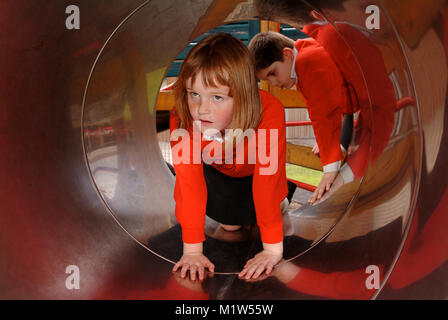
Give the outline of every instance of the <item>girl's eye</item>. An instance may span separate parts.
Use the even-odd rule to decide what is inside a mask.
[[[189,93],[191,97],[195,98],[199,97],[199,94],[195,92],[191,92]]]
[[[223,97],[219,96],[214,96],[214,100],[217,102],[219,102],[223,100]]]

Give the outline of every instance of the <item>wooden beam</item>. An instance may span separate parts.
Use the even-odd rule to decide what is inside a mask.
[[[305,101],[302,94],[299,91],[290,89],[283,89],[275,87],[271,87],[271,94],[281,101],[285,108],[307,108]]]
[[[320,158],[315,155],[312,151],[312,147],[304,146],[288,143],[287,142],[286,162],[304,167],[313,169],[323,171],[321,163]]]

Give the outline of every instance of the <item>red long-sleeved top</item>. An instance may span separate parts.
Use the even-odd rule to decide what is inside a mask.
[[[355,111],[350,98],[350,92],[338,67],[324,48],[315,40],[311,38],[300,39],[295,42],[295,46],[298,52],[295,62],[294,68],[297,75],[297,89],[302,93],[306,103],[319,149],[322,166],[342,160],[343,156],[340,146],[340,140],[341,122],[343,114],[351,114]]]
[[[253,174],[253,196],[257,221],[260,231],[262,241],[266,243],[277,243],[283,241],[283,224],[280,203],[287,194],[286,172],[285,168],[286,150],[286,136],[284,107],[275,97],[264,91],[260,90],[262,105],[262,118],[251,139],[255,139],[256,147],[256,160],[255,165],[247,162],[250,143],[245,139],[244,147],[245,159],[244,164],[239,164],[236,158],[237,153],[233,153],[233,165],[223,161],[223,165],[212,163],[214,167],[226,175],[234,177],[241,177]],[[193,131],[189,130],[185,138],[171,142],[176,178],[174,197],[176,203],[175,214],[182,228],[182,238],[185,243],[198,243],[205,240],[204,231],[207,196],[207,190],[203,172],[203,158],[197,164],[193,163],[194,157],[199,158],[194,152]],[[190,163],[176,161],[175,157],[182,154],[183,150],[190,150]],[[178,126],[178,118],[173,111],[170,120],[170,126],[171,134]],[[269,169],[273,161],[277,161],[277,167],[272,175],[262,171]],[[270,129],[278,129],[277,139],[271,143],[270,134]],[[204,141],[201,137],[200,150],[213,143],[217,144],[217,141]],[[275,151],[277,146],[277,154],[272,154],[273,159],[266,163],[266,159],[260,158],[259,153],[271,158],[271,151]],[[266,145],[260,137],[263,128],[266,132]],[[185,149],[177,143],[185,144]],[[236,146],[242,148],[243,143]]]
[[[388,75],[381,52],[373,42],[355,26],[344,23],[337,23],[338,31],[331,24],[307,24],[302,31],[317,40],[336,63],[341,73],[353,90],[350,91],[354,107],[353,112],[357,111],[357,107],[361,111],[355,129],[356,142],[360,144],[357,152],[348,157],[347,162],[350,166],[356,178],[362,177],[367,167],[369,156],[374,163],[387,145],[394,123],[395,112],[397,103],[394,87]]]

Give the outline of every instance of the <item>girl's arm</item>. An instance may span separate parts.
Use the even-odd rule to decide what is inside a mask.
[[[173,268],[173,273],[181,269],[181,277],[185,278],[189,270],[190,280],[203,280],[205,275],[205,268],[214,273],[214,266],[207,257],[203,256],[203,242],[205,239],[204,233],[206,202],[206,196],[207,192],[201,164],[175,164],[176,178],[174,196],[176,202],[175,215],[182,228],[183,248],[183,255]]]
[[[265,271],[268,275],[277,263],[282,259],[283,251],[283,220],[280,205],[288,193],[285,167],[286,149],[286,135],[284,107],[278,100],[271,95],[265,92],[261,92],[261,96],[263,105],[263,117],[258,128],[257,137],[257,162],[254,169],[253,188],[254,203],[263,246],[263,250],[252,259],[248,261],[239,276],[247,279],[256,278]],[[266,139],[260,139],[260,129],[265,129]],[[266,142],[265,146],[262,145]]]
[[[182,238],[184,243],[183,250],[183,255],[173,268],[173,272],[181,269],[181,277],[184,278],[189,270],[191,280],[196,280],[196,274],[200,280],[204,280],[205,268],[209,268],[210,272],[214,272],[214,266],[207,257],[203,255],[203,247],[202,243],[205,239],[204,231],[206,204],[206,196],[207,192],[202,163],[197,164],[193,162],[194,158],[190,153],[190,158],[182,158],[182,153],[191,150],[192,142],[191,136],[188,134],[176,141],[171,141],[171,145],[173,153],[173,163],[176,174],[176,179],[174,193],[174,198],[176,203],[175,214],[182,228]],[[170,127],[172,133],[177,127],[177,116],[172,112],[170,120]]]

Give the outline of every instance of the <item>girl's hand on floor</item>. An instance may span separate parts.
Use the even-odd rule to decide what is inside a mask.
[[[214,272],[214,264],[205,256],[201,253],[189,253],[183,255],[180,260],[176,263],[172,270],[174,272],[180,269],[182,274],[180,274],[181,278],[185,278],[189,270],[191,280],[196,280],[198,277],[200,281],[205,279],[206,270],[207,268],[210,272]]]
[[[210,272],[214,272],[215,266],[207,257],[203,255],[203,243],[183,243],[183,255],[179,261],[175,265],[171,271],[175,272],[179,269],[181,269],[181,278],[185,278],[189,270],[191,280],[196,280],[198,274],[199,280],[203,281],[205,277],[206,267]]]
[[[283,243],[281,242],[277,244],[269,244],[263,243],[264,250],[260,252],[252,259],[248,260],[242,271],[239,273],[239,277],[247,280],[251,279],[257,279],[264,271],[267,276],[271,273],[275,265],[282,259],[283,253]]]

